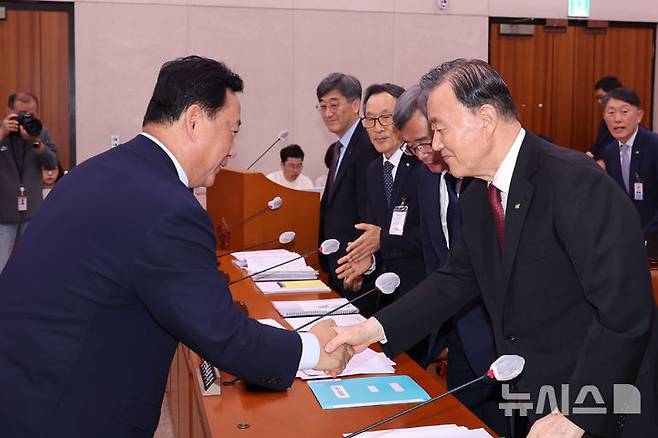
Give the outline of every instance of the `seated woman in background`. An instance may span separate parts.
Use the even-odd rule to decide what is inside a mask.
[[[43,182],[42,191],[42,197],[45,199],[48,194],[52,189],[55,184],[63,175],[65,173],[61,165],[58,160],[57,166],[55,169],[49,170],[42,168],[42,178]]]

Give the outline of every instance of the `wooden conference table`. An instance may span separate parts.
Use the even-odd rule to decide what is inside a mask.
[[[172,363],[167,389],[176,438],[248,437],[340,437],[342,433],[357,430],[411,406],[411,404],[330,410],[322,410],[305,381],[297,379],[288,391],[279,392],[249,388],[242,382],[229,386],[221,386],[221,396],[202,396],[195,372],[202,360],[181,343]],[[481,421],[454,397],[447,397],[397,419],[377,429],[409,427],[447,423],[462,425],[471,428],[485,427]],[[250,316],[258,319],[271,318],[287,326],[270,302],[274,300],[331,298],[337,295],[333,293],[264,296],[250,279],[232,286],[233,297],[247,305]],[[432,396],[442,393],[447,389],[405,354],[396,359],[396,374],[409,375]],[[227,257],[220,267],[234,280],[242,275]],[[234,376],[222,373],[222,381],[229,380]]]

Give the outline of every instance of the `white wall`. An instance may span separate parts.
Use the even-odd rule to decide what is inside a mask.
[[[306,152],[305,173],[314,178],[325,171],[322,160],[326,147],[336,139],[326,131],[315,109],[315,86],[328,72],[341,71],[357,75],[364,87],[374,82],[393,82],[407,86],[434,65],[455,57],[488,58],[488,16],[508,17],[566,18],[567,0],[450,0],[447,10],[440,10],[435,0],[335,0],[330,2],[317,0],[122,0],[116,1],[82,0],[75,3],[77,161],[82,161],[108,148],[111,135],[117,133],[125,141],[139,132],[143,114],[160,66],[164,61],[189,54],[210,56],[224,61],[245,79],[245,91],[241,97],[244,124],[238,139],[238,156],[230,166],[243,169],[273,140],[282,128],[290,131],[289,141],[300,143]],[[658,11],[653,0],[593,0],[591,19],[658,22]],[[257,169],[265,172],[278,168],[278,151],[273,150]],[[658,127],[658,111],[654,111],[655,123]]]

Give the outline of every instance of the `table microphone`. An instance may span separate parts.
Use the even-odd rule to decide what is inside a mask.
[[[340,246],[340,242],[335,239],[328,239],[323,242],[317,250],[313,250],[299,256],[251,274],[229,282],[228,285],[229,286],[273,269],[289,263],[296,260],[308,257],[309,256],[317,251],[324,255],[329,255],[334,253],[338,250]]]
[[[218,261],[222,257],[239,252],[244,251],[258,247],[267,245],[272,244],[277,242],[282,245],[285,245],[293,241],[296,235],[295,231],[287,231],[282,233],[281,233],[278,239],[276,239],[251,245],[234,251],[226,252],[217,256]]]
[[[239,223],[232,227],[238,227],[251,219],[256,216],[268,211],[275,210],[279,209],[283,204],[283,198],[277,196],[268,201],[266,207],[259,210],[242,219]]]
[[[341,305],[318,317],[295,329],[298,333],[302,329],[318,321],[323,318],[332,314],[346,306],[349,305],[375,291],[378,291],[387,295],[392,294],[400,284],[400,279],[397,274],[390,272],[382,274],[376,279],[374,288]]]
[[[428,404],[445,396],[451,394],[476,382],[487,378],[499,381],[507,381],[513,379],[522,373],[525,363],[524,357],[516,355],[502,355],[491,365],[489,370],[483,375],[453,389],[412,407],[371,425],[365,428],[347,435],[346,438],[351,438],[361,434]]]
[[[289,134],[288,130],[282,130],[279,134],[276,140],[255,160],[248,166],[246,170],[250,170],[264,155],[276,145],[279,141],[287,139],[287,138]]]

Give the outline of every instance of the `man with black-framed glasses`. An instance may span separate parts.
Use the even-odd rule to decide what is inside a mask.
[[[360,275],[371,266],[372,254],[376,254],[376,266],[379,272],[394,272],[399,275],[401,282],[395,295],[380,297],[379,308],[385,306],[410,290],[425,277],[416,176],[421,164],[412,154],[405,154],[401,146],[403,142],[399,130],[394,126],[393,114],[397,99],[404,91],[402,87],[388,83],[372,85],[365,91],[362,124],[380,156],[371,162],[368,168],[368,222],[355,225],[365,232],[347,247],[347,255],[339,260],[339,278],[343,278],[353,269],[358,269]],[[426,341],[408,351],[413,358],[420,362],[426,356],[427,346]],[[347,284],[360,281],[358,277],[353,281],[351,276]]]

